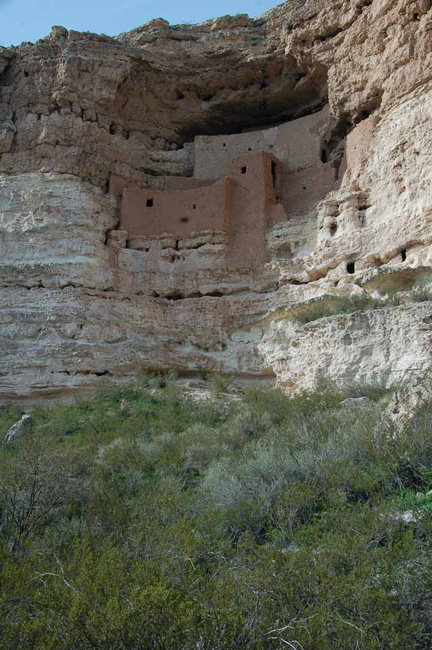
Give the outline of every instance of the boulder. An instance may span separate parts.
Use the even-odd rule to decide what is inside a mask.
[[[340,406],[345,407],[365,407],[369,406],[373,404],[373,400],[365,396],[361,396],[363,397],[352,398],[348,398],[344,400],[340,403]]]
[[[397,428],[401,428],[407,425],[412,419],[417,411],[428,403],[432,401],[432,381],[427,377],[415,379],[411,386],[402,389],[396,392],[388,406],[386,413],[388,421]]]
[[[25,413],[21,418],[21,419],[11,426],[7,432],[5,438],[5,443],[9,445],[14,445],[21,439],[32,432],[33,421],[31,415]]]

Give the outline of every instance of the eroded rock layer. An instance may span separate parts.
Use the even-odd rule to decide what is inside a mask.
[[[430,0],[290,0],[253,21],[246,16],[225,17],[195,26],[171,26],[161,19],[115,38],[73,32],[57,26],[43,41],[0,51],[0,199],[1,337],[0,398],[4,400],[62,395],[96,385],[106,376],[122,382],[144,369],[163,370],[174,367],[187,377],[212,369],[249,379],[275,378],[289,388],[311,388],[324,384],[380,382],[390,387],[432,367],[432,189],[432,9]],[[360,304],[353,314],[326,312],[326,305],[340,301],[342,313],[349,295]],[[261,161],[269,182],[247,184],[245,178]],[[153,213],[156,233],[142,225]],[[167,208],[152,213],[159,198]],[[214,198],[220,213],[208,209]]]

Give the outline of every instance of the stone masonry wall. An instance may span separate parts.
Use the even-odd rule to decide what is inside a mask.
[[[221,179],[204,187],[191,189],[157,191],[132,187],[126,187],[123,192],[121,200],[120,217],[120,227],[135,235],[156,236],[166,233],[179,237],[183,237],[193,232],[208,230],[229,230],[232,187],[229,179]]]
[[[272,153],[280,160],[287,172],[318,163],[321,159],[321,144],[329,118],[328,106],[317,113],[267,129],[250,131],[233,135],[207,136],[198,136],[195,140],[195,158],[194,177],[203,179],[220,178],[226,175],[230,158],[247,155],[252,152],[266,151]]]

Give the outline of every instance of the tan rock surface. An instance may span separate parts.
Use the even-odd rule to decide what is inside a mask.
[[[373,294],[383,299],[395,293],[431,287],[432,182],[432,9],[429,0],[290,0],[253,21],[246,16],[225,17],[198,25],[172,26],[160,19],[115,38],[79,33],[57,27],[41,42],[0,50],[0,233],[1,335],[0,399],[60,395],[94,385],[105,377],[126,380],[142,369],[164,369],[176,366],[186,374],[196,375],[201,367],[214,368],[246,378],[275,377],[286,386],[310,388],[319,384],[374,381],[378,373],[387,387],[431,368],[431,303],[408,304],[321,319],[300,327],[287,316],[291,307],[330,293]],[[111,174],[149,188],[166,189],[169,177],[193,174],[193,138],[275,125],[320,110],[328,102],[328,127],[322,137],[322,161],[333,161],[340,188],[266,232],[270,263],[239,269],[228,257],[225,233],[206,231],[178,240],[169,233],[150,238],[134,237],[120,228],[117,201],[106,192]]]
[[[431,365],[432,339],[432,303],[420,303],[419,304],[379,309],[329,317],[314,321],[301,327],[281,318],[272,320],[259,344],[260,353],[274,370],[280,383],[290,387],[300,386],[309,389],[318,387],[341,388],[353,385],[365,386],[372,385],[387,388],[397,385],[404,381],[411,381],[428,370]]]

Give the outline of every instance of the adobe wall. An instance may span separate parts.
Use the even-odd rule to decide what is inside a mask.
[[[130,185],[120,177],[111,176],[109,192],[119,197],[120,217],[120,228],[135,237],[156,237],[167,233],[177,238],[186,238],[195,232],[210,231],[224,231],[229,235],[230,243],[227,259],[228,263],[238,268],[259,265],[267,261],[269,256],[265,242],[265,233],[272,223],[271,208],[277,204],[283,209],[281,202],[283,178],[282,163],[274,156],[264,151],[231,159],[228,164],[227,177],[213,182],[190,178],[167,178],[169,185],[177,189],[157,190]]]
[[[233,187],[231,207],[232,221],[231,225],[232,241],[228,256],[228,263],[236,267],[258,266],[268,261],[269,257],[265,239],[265,234],[269,226],[270,208],[277,203],[277,196],[280,189],[281,165],[277,158],[268,153],[261,152],[231,159],[228,164],[228,175]],[[273,182],[272,163],[276,166],[276,178]]]
[[[125,187],[121,201],[120,214],[120,227],[135,235],[150,236],[158,236],[168,232],[177,237],[186,237],[194,232],[206,230],[229,230],[230,214],[231,182],[225,178],[204,187],[182,190],[162,190],[141,189],[137,187]]]
[[[158,190],[162,191],[169,190],[183,190],[192,189],[209,186],[212,182],[207,179],[197,179],[193,177],[171,176],[159,176]],[[141,188],[141,185],[130,181],[121,176],[111,174],[109,182],[109,193],[118,197],[122,196],[126,187],[132,187]]]
[[[328,123],[329,115],[329,110],[326,106],[322,111],[305,117],[270,128],[231,135],[213,136],[196,136],[195,141],[195,158],[194,177],[200,179],[214,179],[226,176],[230,159],[258,152],[270,152],[278,158],[289,171],[317,163],[321,160],[321,136]]]
[[[209,186],[209,179],[197,179],[193,177],[166,176],[164,180],[165,185],[164,189],[171,190],[193,189],[201,187]]]
[[[312,209],[330,192],[336,189],[339,184],[336,178],[336,173],[335,169],[331,163],[325,163],[319,162],[313,165],[291,171],[286,169],[282,169],[282,188],[283,186],[282,200],[285,210],[284,218],[279,218],[277,222],[303,216]]]

